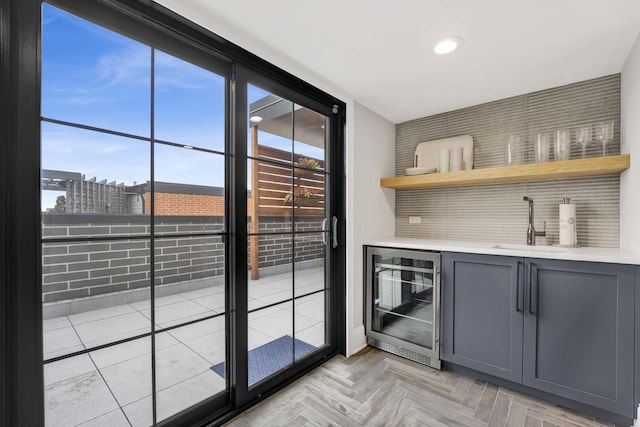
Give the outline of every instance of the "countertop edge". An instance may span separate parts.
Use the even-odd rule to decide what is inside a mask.
[[[580,247],[576,248],[563,248],[549,247],[550,251],[545,251],[542,246],[537,246],[535,250],[498,248],[494,247],[503,243],[494,242],[490,243],[485,242],[437,240],[410,238],[399,238],[392,237],[388,238],[371,239],[364,242],[363,245],[423,250],[493,255],[562,260],[621,264],[640,265],[640,256],[632,252],[615,248]],[[503,244],[512,245],[507,243]]]

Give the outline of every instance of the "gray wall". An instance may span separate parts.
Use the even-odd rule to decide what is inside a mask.
[[[578,244],[588,246],[619,247],[620,195],[620,176],[606,177],[423,190],[396,191],[396,236],[460,240],[526,243],[527,205],[522,199],[526,194],[535,200],[536,229],[541,231],[543,221],[547,221],[548,238],[538,238],[538,244],[558,244],[558,205],[563,197],[570,197],[577,206]],[[417,144],[424,141],[467,134],[474,137],[474,169],[504,165],[504,144],[509,134],[518,133],[526,140],[525,162],[532,162],[534,136],[539,132],[611,120],[615,123],[614,141],[608,147],[608,154],[620,154],[620,74],[596,79],[506,99],[398,124],[396,128],[396,175],[404,175],[405,168],[412,165],[413,153]],[[588,157],[601,155],[601,147],[595,143],[588,148]],[[421,216],[422,224],[409,224],[408,216]],[[581,153],[579,148],[572,144],[571,158],[579,158]]]

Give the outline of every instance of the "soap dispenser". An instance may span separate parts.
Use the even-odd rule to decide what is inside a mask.
[[[564,246],[573,247],[577,246],[576,219],[576,205],[569,202],[571,198],[565,197],[559,207],[559,245]]]

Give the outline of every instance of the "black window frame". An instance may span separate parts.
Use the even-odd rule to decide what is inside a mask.
[[[44,390],[42,366],[42,342],[40,201],[37,196],[40,186],[40,108],[41,0],[3,0],[0,5],[0,181],[0,330],[2,337],[0,344],[0,425],[44,425]],[[184,46],[206,64],[208,57],[230,65],[233,82],[242,81],[242,76],[261,75],[292,93],[290,99],[306,107],[315,104],[331,107],[332,120],[330,158],[339,160],[328,190],[337,195],[331,212],[339,218],[338,239],[342,245],[331,253],[331,296],[337,304],[332,313],[340,313],[331,325],[331,351],[307,359],[283,382],[270,381],[253,394],[232,386],[231,401],[236,403],[213,414],[210,405],[203,404],[199,409],[175,415],[159,425],[183,425],[227,420],[294,380],[336,353],[345,354],[345,216],[345,190],[344,147],[346,116],[346,103],[334,97],[150,0],[49,0],[49,4],[80,16],[90,16],[91,21],[137,40],[141,37],[159,37],[164,41],[160,50],[184,59]],[[234,83],[230,89],[229,106],[236,114],[229,126],[229,140],[235,141],[228,149],[229,156],[244,159],[232,163],[226,172],[234,191],[227,195],[229,253],[238,255],[228,261],[227,280],[245,284],[244,289],[229,289],[228,300],[246,313],[247,260],[246,255],[247,236],[246,223],[246,124],[249,119],[237,103],[246,101],[246,89]],[[228,318],[232,338],[246,333],[247,317]],[[228,372],[233,384],[246,379],[236,372]],[[230,355],[241,364],[246,358],[246,351]],[[232,345],[228,352],[239,347]]]

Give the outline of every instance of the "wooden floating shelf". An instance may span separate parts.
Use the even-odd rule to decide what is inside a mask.
[[[462,171],[382,178],[380,182],[381,187],[392,188],[397,190],[468,186],[491,184],[497,184],[530,181],[536,181],[612,175],[619,174],[630,167],[630,154],[621,155],[539,163],[466,170]]]

